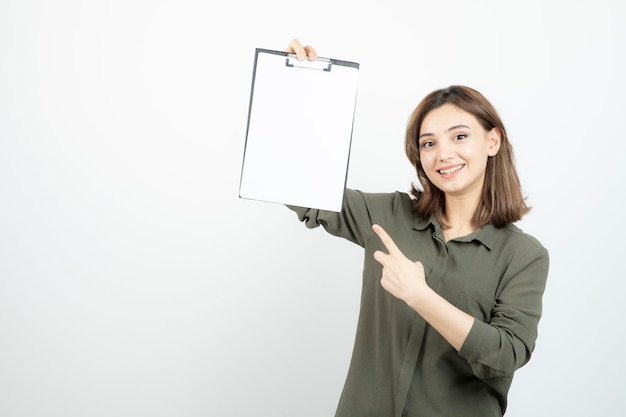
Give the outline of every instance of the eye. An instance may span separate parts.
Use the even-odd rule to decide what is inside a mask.
[[[431,140],[424,140],[420,145],[421,148],[427,149],[432,147],[435,146],[435,142]]]
[[[468,137],[466,136],[468,135],[460,133],[462,134],[458,134],[454,136],[454,139],[457,140],[462,140]]]

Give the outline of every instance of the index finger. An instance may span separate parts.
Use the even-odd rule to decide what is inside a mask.
[[[293,53],[297,56],[297,59],[301,61],[307,58],[313,61],[317,58],[317,53],[313,47],[309,46],[303,46],[299,40],[294,38],[291,41],[285,51]]]
[[[317,59],[317,53],[313,47],[308,45],[304,46],[304,47],[306,54],[309,59],[309,60],[313,61]]]
[[[402,253],[395,243],[385,230],[378,224],[373,224],[372,228],[377,235],[378,235],[382,242],[388,250],[390,254],[397,253]]]

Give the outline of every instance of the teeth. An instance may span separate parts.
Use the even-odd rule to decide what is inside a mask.
[[[460,170],[462,167],[463,169],[463,165],[461,165],[448,169],[444,170],[440,170],[439,172],[444,175],[450,174]]]

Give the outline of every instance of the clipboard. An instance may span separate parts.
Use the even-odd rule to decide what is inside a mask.
[[[341,212],[346,184],[356,101],[359,63],[320,57],[314,61],[298,61],[295,55],[287,52],[256,48],[244,151],[239,191],[239,198]]]

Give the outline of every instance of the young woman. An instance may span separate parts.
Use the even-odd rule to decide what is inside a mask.
[[[528,362],[535,345],[549,263],[548,252],[538,241],[514,225],[529,209],[525,204],[506,131],[495,109],[479,92],[465,86],[453,86],[430,93],[421,101],[410,117],[406,133],[405,152],[416,170],[420,185],[407,193],[367,193],[346,189],[343,211],[339,213],[308,208],[290,207],[309,228],[322,226],[331,234],[345,238],[363,247],[365,252],[361,305],[352,359],[336,415],[349,417],[480,416],[503,416],[507,405],[507,395],[515,371]],[[302,58],[316,59],[317,53],[294,39],[287,49]]]

